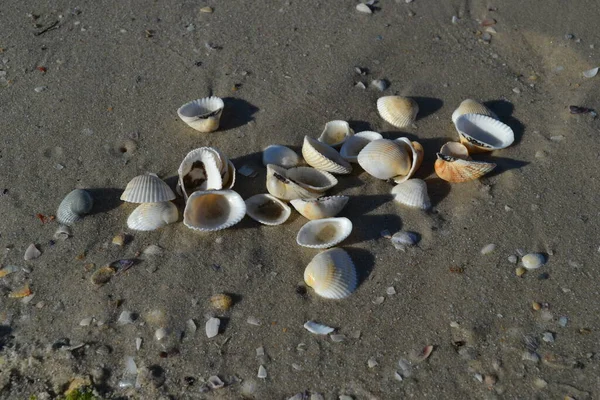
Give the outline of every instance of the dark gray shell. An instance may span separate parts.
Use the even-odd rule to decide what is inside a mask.
[[[59,205],[56,215],[57,221],[61,224],[69,226],[80,219],[86,214],[90,212],[93,206],[93,198],[87,191],[80,189],[75,189],[66,196]]]

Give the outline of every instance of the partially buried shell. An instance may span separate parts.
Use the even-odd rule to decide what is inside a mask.
[[[494,163],[480,162],[462,159],[453,156],[445,155],[441,153],[437,153],[437,159],[434,165],[436,174],[442,179],[453,183],[464,182],[474,180],[479,178],[493,170],[497,166]]]
[[[201,132],[211,132],[218,129],[222,112],[224,108],[224,103],[222,99],[218,97],[213,96],[211,97],[194,100],[181,106],[177,111],[179,117],[187,124],[194,129]]]
[[[232,226],[238,223],[244,216],[246,212],[246,206],[241,196],[237,193],[231,190],[222,190],[220,191],[195,191],[188,199],[184,212],[184,224],[191,229],[201,231],[214,231],[224,229]]]
[[[332,196],[328,197],[323,197],[319,199],[311,200],[307,200],[295,199],[290,202],[295,209],[302,215],[309,220],[313,220],[333,217],[339,213],[345,206],[349,200],[349,196]]]
[[[396,202],[403,204],[407,206],[427,210],[432,206],[428,195],[426,182],[420,179],[409,179],[395,186],[391,192]]]
[[[337,151],[328,145],[305,135],[302,150],[302,154],[307,164],[317,169],[338,174],[349,174],[352,169],[351,165],[345,160],[341,156]]]
[[[140,175],[132,179],[127,185],[120,198],[123,201],[134,203],[145,203],[169,201],[175,199],[175,194],[168,185],[155,174],[146,174],[144,175]]]
[[[289,217],[291,213],[291,210],[289,206],[270,194],[258,194],[249,198],[245,201],[246,205],[246,213],[253,219],[265,225],[279,225],[285,222]]]
[[[306,284],[314,289],[316,294],[322,297],[330,299],[341,299],[349,296],[357,288],[357,274],[354,264],[346,251],[340,248],[333,248],[320,253],[313,258],[304,271],[304,280]]]
[[[325,171],[318,170],[311,167],[295,167],[287,170],[287,177],[306,189],[316,193],[322,193],[338,184],[338,180],[333,175]]]
[[[285,146],[279,145],[271,145],[263,150],[262,159],[263,164],[265,167],[269,164],[276,165],[285,168],[289,168],[296,167],[300,162],[300,158],[298,154],[293,150]]]
[[[398,128],[410,126],[414,123],[419,110],[418,104],[411,98],[399,96],[385,96],[377,99],[377,108],[380,115],[385,121]]]
[[[509,126],[489,116],[477,114],[465,114],[456,119],[455,126],[459,134],[460,140],[468,149],[470,153],[486,152],[505,148],[511,145],[514,141],[514,132]]]
[[[127,220],[127,226],[131,229],[141,231],[152,231],[160,228],[168,224],[176,222],[178,218],[178,209],[172,202],[161,202],[159,203],[144,203],[137,207],[130,215]]]
[[[228,168],[223,162],[219,153],[214,149],[207,147],[202,147],[189,152],[183,160],[178,170],[179,184],[183,197],[187,200],[190,194],[197,190],[219,190],[223,188],[223,182],[222,169]]]
[[[375,140],[381,139],[383,138],[381,134],[377,132],[369,131],[364,131],[355,134],[347,139],[343,144],[340,150],[340,154],[343,158],[349,162],[356,163],[358,162],[357,158],[359,153],[366,145]]]
[[[352,231],[352,222],[347,218],[340,217],[336,218],[327,218],[310,221],[305,224],[299,231],[297,237],[297,243],[302,246],[313,248],[327,248],[332,247],[341,242],[349,236]]]
[[[270,164],[267,167],[266,187],[269,193],[279,199],[288,201],[294,199],[310,199],[319,197],[319,193],[312,192],[298,184],[298,183],[287,177],[287,169]]]
[[[87,191],[80,189],[75,189],[68,194],[61,202],[56,213],[56,220],[61,224],[69,226],[80,219],[86,214],[90,212],[93,206],[93,200],[91,195]]]
[[[349,124],[345,121],[337,120],[327,122],[323,131],[318,140],[324,143],[333,147],[341,145],[349,138],[354,134],[353,130],[350,128]]]
[[[484,105],[474,100],[470,99],[466,99],[460,103],[459,107],[453,112],[452,117],[452,121],[456,124],[457,119],[461,116],[467,114],[476,114],[485,115],[497,119],[496,114],[491,111]]]

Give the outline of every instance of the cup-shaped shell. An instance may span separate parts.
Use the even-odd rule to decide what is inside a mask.
[[[300,156],[293,150],[285,146],[279,145],[271,145],[263,150],[262,159],[263,165],[266,166],[270,164],[276,165],[285,168],[289,168],[296,167],[300,162]]]
[[[351,165],[345,160],[341,156],[337,151],[328,145],[305,135],[302,150],[302,154],[307,164],[317,169],[339,174],[349,174],[352,169]]]
[[[253,219],[263,224],[272,226],[283,224],[289,217],[291,213],[291,210],[289,206],[280,200],[273,196],[268,194],[257,194],[245,200],[246,206],[246,213]]]
[[[349,196],[331,196],[327,197],[323,197],[319,199],[311,200],[305,200],[297,199],[290,202],[295,209],[302,215],[309,220],[313,220],[333,217],[339,213],[345,206],[349,200]]]
[[[87,191],[80,189],[75,189],[68,194],[61,202],[56,213],[56,220],[61,224],[69,226],[80,219],[86,214],[90,212],[93,206],[93,198]]]
[[[423,148],[421,144],[415,141],[411,142],[408,138],[398,138],[393,141],[397,143],[402,147],[410,154],[411,158],[411,166],[409,172],[405,175],[399,175],[394,177],[393,180],[397,183],[403,182],[407,180],[413,176],[420,166],[423,160],[424,156],[424,152]]]
[[[476,114],[485,115],[497,119],[496,113],[494,113],[484,105],[474,100],[470,99],[466,99],[460,103],[459,107],[453,112],[452,117],[452,121],[456,124],[457,119],[461,116],[467,114]]]
[[[436,174],[442,179],[453,183],[464,182],[474,180],[479,178],[493,170],[497,165],[493,163],[481,162],[461,159],[437,153],[437,159],[434,165]]]
[[[313,248],[327,248],[332,247],[341,242],[349,236],[352,230],[352,223],[348,218],[342,217],[336,218],[328,218],[309,221],[299,230],[297,237],[297,243],[302,246]]]
[[[486,152],[505,148],[511,145],[514,141],[514,132],[509,126],[489,116],[477,114],[464,114],[456,120],[455,126],[459,134],[460,140],[468,149],[470,153]]]
[[[343,144],[340,150],[340,154],[347,162],[358,163],[357,159],[358,155],[363,148],[369,143],[375,140],[381,139],[383,138],[381,134],[377,132],[369,131],[364,131],[355,134],[347,139]]]
[[[357,157],[359,165],[368,173],[376,178],[385,180],[400,175],[404,176],[408,174],[411,168],[411,155],[405,146],[401,143],[386,139],[380,139],[371,142],[364,147]]]
[[[287,177],[306,189],[318,193],[322,193],[336,185],[338,181],[333,175],[325,171],[318,170],[311,167],[295,167],[287,170]]]
[[[385,121],[398,128],[410,126],[414,123],[419,110],[418,104],[413,99],[400,96],[385,96],[377,99],[377,108],[380,115]]]
[[[432,206],[428,195],[426,182],[420,179],[409,179],[395,186],[391,192],[394,196],[394,200],[399,203],[411,207],[426,210]]]
[[[266,186],[269,193],[279,199],[288,201],[295,199],[310,199],[319,197],[319,194],[311,191],[303,187],[296,182],[288,178],[286,169],[275,165],[269,164],[267,168]]]
[[[181,106],[177,111],[179,117],[187,124],[194,129],[201,132],[211,132],[218,129],[221,116],[224,107],[224,103],[222,99],[218,97],[213,96],[211,97],[194,100]]]
[[[152,231],[177,221],[179,216],[177,207],[172,202],[166,201],[168,202],[150,203],[144,203],[138,206],[130,215],[127,220],[127,226],[131,229],[141,231]]]
[[[457,142],[448,142],[441,147],[440,152],[443,155],[465,160],[469,159],[469,153],[467,147],[461,143]]]
[[[196,191],[189,196],[184,212],[184,224],[189,228],[200,231],[214,231],[224,229],[237,224],[244,216],[246,212],[246,204],[239,194],[231,190],[221,190],[219,191]]]
[[[175,194],[168,185],[155,174],[146,174],[144,175],[140,175],[132,179],[127,185],[120,198],[123,201],[134,203],[144,203],[169,201],[175,199]]]
[[[356,290],[358,279],[356,269],[352,260],[346,251],[340,248],[334,248],[322,252],[316,255],[307,266],[304,272],[304,280],[308,286],[314,289],[315,293],[322,297],[330,299],[341,299],[347,297]]]
[[[350,128],[349,124],[345,121],[337,120],[327,122],[323,131],[318,140],[330,146],[335,147],[341,145],[350,137],[354,134],[353,130]]]
[[[193,192],[197,190],[219,190],[223,188],[223,178],[221,170],[223,165],[228,166],[222,160],[219,153],[215,150],[207,147],[202,147],[189,152],[180,165],[178,170],[179,184],[183,197],[187,200],[188,196]]]
[[[232,189],[235,183],[236,173],[236,169],[233,163],[228,159],[226,159],[226,167],[228,168],[224,168],[222,174],[222,188],[225,189]]]

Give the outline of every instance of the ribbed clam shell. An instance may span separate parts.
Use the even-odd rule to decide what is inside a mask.
[[[361,150],[369,143],[375,140],[381,139],[383,138],[381,134],[377,132],[369,131],[364,131],[355,134],[347,139],[343,144],[340,150],[340,154],[347,162],[357,163],[357,157]]]
[[[318,193],[322,193],[330,189],[336,185],[338,181],[333,175],[325,171],[318,170],[311,167],[295,167],[287,170],[287,177],[306,189]]]
[[[196,191],[189,196],[184,212],[184,224],[191,229],[201,231],[214,231],[224,229],[232,226],[238,223],[244,216],[246,212],[246,204],[239,194],[231,190],[222,190],[218,191]]]
[[[232,160],[227,159],[227,164],[226,162],[227,168],[223,173],[222,171],[222,188],[225,189],[230,189],[234,187],[236,176],[236,169],[234,165],[231,161]]]
[[[93,198],[87,191],[80,189],[75,189],[68,194],[61,202],[56,213],[56,220],[61,224],[69,226],[81,218],[86,214],[90,212],[93,206]]]
[[[327,122],[322,133],[318,139],[318,141],[322,142],[328,145],[333,147],[341,145],[350,137],[354,134],[348,123],[345,121],[337,120]]]
[[[424,152],[423,148],[421,144],[415,141],[411,142],[408,138],[399,138],[394,140],[395,142],[404,147],[407,152],[411,155],[411,166],[409,172],[405,175],[399,175],[392,178],[397,183],[401,183],[409,179],[413,176],[420,166],[423,160],[424,156]]]
[[[332,247],[341,242],[349,236],[352,231],[352,223],[348,218],[342,217],[336,218],[328,218],[315,220],[307,222],[299,231],[297,237],[297,243],[302,246],[313,248],[327,248]]]
[[[441,147],[440,152],[443,155],[452,157],[465,160],[469,159],[469,153],[467,147],[462,144],[458,142],[447,142]]]
[[[339,174],[349,174],[352,169],[351,165],[345,160],[341,156],[336,150],[329,146],[305,135],[302,150],[302,154],[307,164],[317,169]]]
[[[166,201],[168,202],[150,203],[144,203],[138,206],[130,215],[127,220],[127,226],[131,229],[141,231],[152,231],[160,228],[168,224],[176,222],[179,216],[177,207],[172,202]]]
[[[168,185],[155,174],[146,174],[144,175],[140,175],[132,179],[127,185],[120,198],[123,201],[134,203],[145,203],[169,201],[175,199],[175,194]]]
[[[398,128],[410,126],[414,123],[419,110],[418,104],[413,99],[400,96],[385,96],[377,99],[377,108],[380,115],[385,121]]]
[[[194,129],[201,132],[211,132],[218,129],[221,115],[224,107],[224,103],[222,99],[218,97],[213,96],[211,97],[194,100],[181,106],[177,111],[179,117],[187,124]]]
[[[401,143],[386,139],[379,139],[369,143],[362,149],[357,158],[359,165],[368,173],[376,178],[385,180],[400,175],[408,175],[411,165],[411,155],[405,146]]]
[[[334,248],[322,252],[316,255],[307,266],[304,272],[304,280],[306,284],[314,289],[316,294],[322,297],[330,299],[341,299],[347,297],[356,290],[358,282],[356,270],[351,258],[346,251],[340,248]]]
[[[476,114],[465,114],[458,118],[455,125],[460,137],[460,141],[469,149],[469,153],[491,151],[508,147],[514,142],[514,132],[509,126],[489,116]]]
[[[457,119],[461,116],[467,114],[476,114],[485,115],[497,119],[496,114],[491,111],[484,105],[474,100],[470,99],[466,99],[460,103],[459,107],[453,112],[452,117],[452,121],[456,124]]]
[[[263,224],[273,226],[283,224],[289,217],[291,213],[291,210],[289,206],[280,200],[273,196],[268,194],[257,194],[245,200],[246,206],[246,213],[253,219]]]
[[[285,168],[290,168],[295,167],[299,164],[301,160],[299,155],[293,150],[285,146],[279,145],[271,145],[263,150],[262,159],[263,165],[266,166],[270,164],[276,165]]]
[[[426,210],[432,206],[428,195],[426,182],[420,179],[410,179],[396,185],[391,192],[395,201],[410,207]]]
[[[197,190],[219,190],[223,188],[223,179],[221,169],[221,165],[227,165],[227,163],[223,163],[219,153],[214,149],[206,147],[202,147],[197,149],[190,151],[183,160],[178,170],[179,182],[183,197],[187,200],[188,196],[193,192]]]
[[[497,165],[493,163],[481,162],[460,159],[453,157],[437,153],[438,158],[435,163],[434,166],[436,174],[442,179],[453,183],[464,182],[474,180],[479,178],[493,170]]]
[[[310,191],[287,177],[287,169],[275,165],[269,164],[267,168],[266,186],[269,193],[279,199],[288,201],[295,199],[311,199],[319,197],[318,193]]]
[[[319,199],[311,200],[307,200],[295,199],[290,202],[295,209],[302,215],[309,220],[313,220],[333,217],[339,213],[345,206],[349,200],[349,196],[332,196],[328,197],[323,197]]]

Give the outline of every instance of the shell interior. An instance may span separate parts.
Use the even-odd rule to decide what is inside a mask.
[[[456,124],[457,119],[461,116],[467,114],[479,114],[489,116],[493,118],[497,119],[496,114],[491,111],[484,105],[474,100],[470,99],[467,99],[462,102],[457,109],[453,112],[452,117],[452,121]]]
[[[301,198],[302,199],[310,199],[319,197],[319,193],[312,192],[298,184],[298,183],[287,177],[287,169],[275,165],[269,164],[267,168],[266,186],[269,193],[279,199],[284,200],[289,200]]]
[[[332,196],[328,197],[323,197],[319,199],[311,200],[307,200],[295,199],[290,202],[297,211],[306,218],[310,220],[320,219],[333,217],[339,213],[345,206],[349,200],[349,196]]]
[[[175,194],[168,185],[155,174],[146,174],[144,175],[140,175],[132,179],[127,185],[120,198],[123,201],[134,203],[145,203],[169,201],[175,199]]]
[[[300,158],[298,154],[294,151],[286,146],[278,145],[271,145],[263,150],[262,159],[263,165],[266,166],[269,164],[272,164],[286,168],[290,168],[295,167],[300,163]]]
[[[68,194],[61,202],[57,210],[56,217],[57,221],[61,224],[69,226],[78,220],[84,215],[90,212],[93,206],[93,199],[89,192],[81,189],[75,189]]]
[[[455,125],[461,140],[469,149],[469,145],[482,150],[489,151],[506,148],[514,142],[514,132],[509,126],[489,116],[477,114],[465,114],[458,118]]]
[[[465,182],[477,179],[492,171],[497,165],[493,163],[481,162],[461,159],[437,153],[437,159],[434,165],[435,171],[440,178],[449,182]]]
[[[353,163],[357,163],[357,157],[360,152],[366,145],[375,140],[382,139],[382,135],[377,132],[369,131],[364,131],[355,134],[347,139],[343,144],[340,150],[340,155],[346,160]]]
[[[206,147],[202,147],[189,152],[180,165],[178,170],[179,180],[179,186],[182,192],[183,197],[187,200],[190,194],[197,190],[219,190],[223,188],[223,177],[228,171],[229,166],[227,160],[223,161],[219,152],[215,149]],[[234,171],[233,178],[236,176]]]
[[[332,299],[341,299],[346,297],[356,290],[358,283],[358,279],[356,269],[352,260],[346,251],[340,248],[333,248],[320,253],[315,256],[307,266],[304,272],[304,280],[306,284],[314,289],[316,294],[322,297]]]
[[[352,231],[352,223],[348,218],[342,217],[336,218],[327,218],[309,221],[299,230],[297,237],[297,243],[302,246],[313,248],[327,248],[332,247],[341,242],[349,236]]]
[[[339,181],[331,174],[325,171],[318,170],[311,167],[296,167],[287,170],[287,177],[307,189],[312,191],[321,193],[335,186]]]
[[[410,169],[406,175],[400,175],[393,178],[396,183],[401,183],[411,178],[415,173],[420,166],[422,162],[424,155],[424,151],[422,146],[416,141],[411,142],[408,138],[402,137],[394,140],[395,142],[404,147],[409,154],[411,158],[410,165]]]
[[[353,132],[349,125],[346,121],[335,120],[327,122],[323,131],[318,140],[330,146],[337,146],[343,144],[347,139],[353,135]]]
[[[218,129],[220,118],[224,107],[224,103],[222,99],[218,97],[213,96],[206,98],[198,99],[185,104],[178,109],[177,113],[180,118],[191,127],[201,132],[211,132]]]
[[[223,190],[219,191],[199,191],[192,193],[187,202],[184,212],[184,224],[191,229],[202,231],[212,231],[224,229],[236,224],[244,217],[246,210],[246,204],[238,193],[231,190]]]
[[[292,213],[290,207],[272,195],[266,194],[258,194],[249,198],[245,201],[247,214],[253,219],[265,225],[278,225],[284,223]]]

